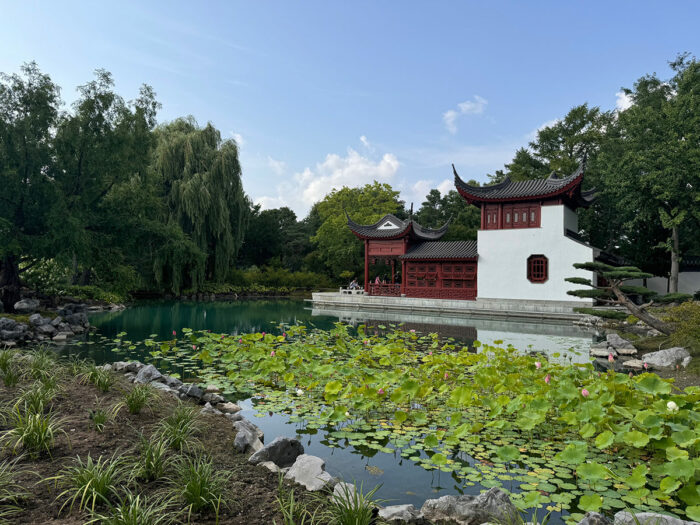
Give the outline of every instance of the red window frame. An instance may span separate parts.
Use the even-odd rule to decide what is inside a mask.
[[[542,254],[533,254],[527,258],[527,277],[530,282],[537,283],[545,283],[548,279],[548,258]]]

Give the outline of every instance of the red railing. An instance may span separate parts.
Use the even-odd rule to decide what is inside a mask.
[[[370,283],[369,287],[370,291],[369,295],[374,296],[393,296],[398,297],[401,295],[401,291],[400,284],[380,284]]]

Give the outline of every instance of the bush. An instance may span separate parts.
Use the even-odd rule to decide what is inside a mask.
[[[119,486],[127,479],[128,465],[125,460],[114,455],[110,460],[103,460],[102,455],[95,462],[89,454],[85,463],[79,456],[75,460],[74,465],[63,468],[55,478],[64,489],[55,499],[65,499],[59,513],[69,504],[71,510],[77,501],[79,510],[89,509],[94,512],[96,505],[109,504],[117,495]]]
[[[148,401],[154,397],[154,388],[147,384],[136,384],[125,396],[125,403],[129,412],[132,414],[139,414]]]
[[[1,439],[4,445],[11,448],[14,454],[21,449],[27,452],[33,459],[37,458],[44,452],[49,454],[55,442],[56,434],[60,432],[65,433],[60,427],[63,421],[57,419],[51,414],[24,413],[18,405],[13,408],[11,419],[13,428],[5,432]]]
[[[89,301],[97,301],[109,303],[119,303],[124,301],[125,299],[124,295],[106,291],[96,286],[92,285],[78,286],[80,285],[70,285],[59,291],[58,295],[67,295],[80,300]]]
[[[170,415],[163,419],[159,424],[157,433],[159,437],[166,441],[173,449],[180,451],[184,449],[189,449],[199,444],[198,440],[194,437],[198,430],[199,420],[197,410],[192,407],[179,402]]]
[[[590,315],[607,319],[620,320],[625,320],[628,315],[626,312],[615,310],[602,310],[591,308],[582,307],[578,307],[573,309],[574,311],[581,314]]]
[[[92,513],[93,519],[88,522],[88,525],[94,523],[100,523],[103,525],[158,525],[168,523],[172,523],[173,519],[170,515],[170,506],[168,500],[157,499],[150,500],[140,495],[135,495],[127,489],[125,498],[119,497],[118,503],[111,507],[107,514]]]
[[[215,511],[217,515],[221,504],[225,504],[224,497],[226,486],[231,477],[231,473],[215,470],[212,460],[202,456],[193,457],[179,456],[175,466],[175,476],[169,480],[172,495],[184,502],[190,514],[196,512],[207,509]]]
[[[673,345],[686,347],[692,350],[696,353],[700,352],[700,303],[694,302],[686,302],[668,310],[666,320],[674,325],[676,329],[671,335],[670,338]]]

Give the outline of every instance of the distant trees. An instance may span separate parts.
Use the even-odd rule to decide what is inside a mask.
[[[451,190],[444,196],[436,189],[432,189],[426,197],[420,208],[415,214],[414,218],[423,226],[431,228],[438,228],[451,219],[450,227],[442,240],[476,240],[476,233],[480,225],[480,211],[477,207],[468,205],[456,190]],[[474,181],[469,181],[470,184],[479,184]]]

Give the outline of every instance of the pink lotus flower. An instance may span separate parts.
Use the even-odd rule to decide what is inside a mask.
[[[546,384],[550,384],[551,378],[552,377],[548,374],[547,374],[544,379],[544,380]]]
[[[285,339],[287,336],[286,331],[285,333],[284,331],[282,335]]]
[[[192,346],[193,350],[196,350],[196,345],[193,344]]]
[[[537,361],[536,363],[535,361],[535,365],[536,369],[540,369],[542,365],[541,366],[541,362]]]
[[[428,355],[433,355],[433,352],[431,351],[429,351]]]
[[[614,357],[612,353],[609,353],[608,357],[608,361],[612,363],[613,361],[614,363]]]
[[[262,337],[265,337],[266,333],[267,332],[262,332]]]
[[[242,338],[240,338],[238,342],[241,343],[243,342]]]
[[[275,356],[275,351],[273,351],[275,350],[271,351],[270,356],[273,357]]]
[[[380,395],[383,395],[385,392],[383,388],[379,388],[377,393]]]
[[[365,340],[364,339],[363,344],[368,345],[369,343],[369,341],[367,340]]]
[[[173,329],[172,335],[175,336],[176,335],[176,331],[174,330]]]
[[[643,364],[644,369],[648,369],[648,365],[645,361]]]
[[[225,337],[225,336],[223,333],[221,336],[221,339],[224,339]]]
[[[410,333],[414,333],[417,331],[414,329],[410,329]]]
[[[447,372],[444,373],[444,378],[445,380],[448,379],[449,375],[449,373]]]
[[[583,397],[588,397],[590,394],[588,390],[584,388],[585,389],[582,389],[581,393]]]

